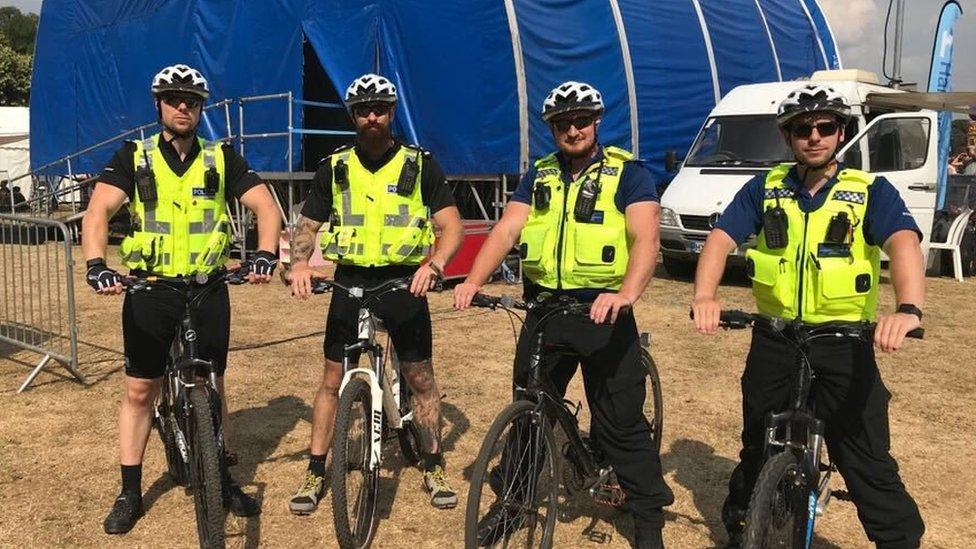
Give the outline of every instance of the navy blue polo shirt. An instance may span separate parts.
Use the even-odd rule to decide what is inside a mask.
[[[647,201],[659,202],[659,198],[653,177],[649,170],[638,160],[625,162],[614,198],[615,205],[621,213],[625,212],[626,207],[635,203]],[[524,174],[510,200],[531,205],[533,188],[537,171],[534,165]],[[569,169],[561,153],[556,153],[561,169],[561,179],[568,186],[571,182]],[[600,153],[595,156],[587,166],[587,168],[603,160],[604,154],[601,146]]]
[[[884,176],[878,176],[869,187],[867,207],[862,227],[864,237],[869,245],[882,246],[893,233],[902,230],[913,230],[922,240],[922,234],[910,212],[896,188]],[[737,244],[741,244],[751,235],[758,235],[762,227],[765,180],[766,174],[754,177],[739,190],[714,227],[725,231]],[[825,202],[829,191],[837,182],[836,174],[812,196],[804,189],[794,166],[790,170],[784,180],[784,184],[795,190],[800,209],[805,212],[817,211]],[[843,170],[843,164],[838,164],[837,173]]]

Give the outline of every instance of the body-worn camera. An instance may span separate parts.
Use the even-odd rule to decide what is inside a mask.
[[[335,182],[340,189],[346,189],[349,183],[348,172],[348,166],[345,161],[340,159],[336,163],[333,170],[333,177]]]
[[[547,185],[539,183],[541,184],[536,184],[533,190],[533,200],[534,204],[537,209],[543,209],[547,208],[551,200],[551,188]]]
[[[849,241],[849,236],[851,232],[851,222],[846,212],[839,212],[829,222],[825,237],[825,242],[831,244],[847,244]]]
[[[204,184],[205,194],[209,196],[215,196],[219,190],[220,176],[216,168],[211,166],[205,173],[204,178]]]

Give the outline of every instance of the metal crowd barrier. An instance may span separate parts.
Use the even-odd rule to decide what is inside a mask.
[[[18,215],[0,214],[0,332],[1,341],[44,355],[17,390],[23,392],[52,359],[58,362],[77,379],[84,383],[85,379],[78,369],[78,353],[71,243],[67,226],[61,222]]]

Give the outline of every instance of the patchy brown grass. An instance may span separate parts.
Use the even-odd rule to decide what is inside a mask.
[[[192,500],[167,480],[159,439],[153,434],[145,458],[144,487],[148,513],[129,535],[106,537],[100,525],[118,490],[116,417],[122,382],[120,298],[100,298],[87,291],[79,274],[78,314],[82,368],[90,383],[81,386],[55,367],[40,375],[34,388],[19,396],[14,392],[37,355],[0,345],[0,546],[195,546]],[[234,319],[228,383],[234,445],[242,459],[235,476],[263,499],[263,515],[250,520],[228,518],[229,546],[334,546],[329,500],[311,517],[293,517],[285,503],[302,479],[310,430],[311,399],[321,372],[321,339],[328,296],[317,296],[305,303],[290,298],[284,287],[233,287]],[[907,486],[918,501],[927,524],[927,547],[969,547],[976,536],[971,505],[976,499],[976,456],[972,450],[976,421],[976,377],[971,374],[976,347],[972,326],[976,280],[928,279],[927,341],[910,343],[899,353],[879,358],[884,377],[894,396],[891,405],[892,446]],[[635,309],[642,329],[652,332],[652,350],[663,379],[666,417],[662,459],[677,501],[669,509],[665,538],[670,547],[710,547],[725,541],[718,514],[737,451],[740,405],[738,385],[748,344],[748,332],[725,333],[709,338],[696,335],[687,319],[690,283],[658,277]],[[477,310],[455,313],[448,294],[432,296],[437,380],[444,395],[445,442],[449,476],[461,493],[461,506],[449,512],[428,507],[418,470],[401,467],[393,446],[381,487],[382,518],[376,540],[377,547],[460,547],[468,473],[491,419],[508,402],[513,339],[507,315]],[[583,505],[584,516],[558,525],[558,546],[625,548],[631,527],[629,519],[594,505]],[[869,546],[850,502],[834,502],[817,527],[820,547],[862,547]],[[740,277],[722,288],[727,305],[748,309],[752,306],[750,292]],[[883,286],[883,307],[889,310],[894,299],[890,285]],[[582,399],[581,383],[575,379],[569,395]],[[517,292],[517,288],[494,284],[491,292]]]

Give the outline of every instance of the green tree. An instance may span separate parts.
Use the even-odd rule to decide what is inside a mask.
[[[38,15],[33,13],[22,13],[17,7],[7,6],[0,9],[0,34],[6,37],[8,46],[17,53],[32,56],[35,42],[39,19]]]
[[[970,121],[967,119],[957,119],[952,121],[950,144],[950,154],[955,154],[964,151],[966,147],[966,134]]]
[[[32,56],[18,53],[6,44],[4,37],[0,34],[0,105],[17,106],[27,105],[29,100],[30,84],[32,61]]]

